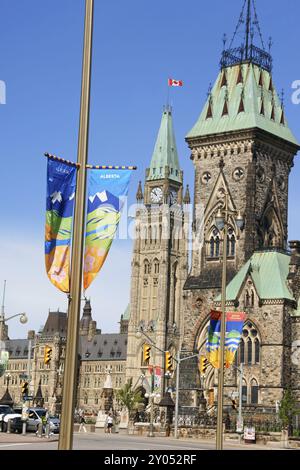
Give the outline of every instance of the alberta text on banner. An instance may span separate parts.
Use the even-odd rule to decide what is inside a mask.
[[[124,201],[124,197],[127,196],[130,178],[132,171],[120,169],[93,169],[89,170],[88,181],[88,202],[86,232],[84,266],[84,289],[87,289],[98,273],[103,265],[107,256],[117,229]]]

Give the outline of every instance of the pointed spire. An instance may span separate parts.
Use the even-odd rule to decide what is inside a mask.
[[[138,189],[136,195],[136,200],[138,201],[142,201],[143,199],[143,194],[141,181],[139,181]]]
[[[285,117],[284,108],[282,108],[281,118],[280,120],[280,124],[285,125]]]
[[[166,106],[163,111],[160,127],[150,165],[149,171],[147,177],[147,181],[156,180],[167,178],[174,181],[181,182],[181,174],[175,137],[173,128],[172,111],[170,106]]]
[[[183,199],[183,203],[186,204],[190,204],[191,201],[189,189],[189,185],[186,186],[186,191]]]

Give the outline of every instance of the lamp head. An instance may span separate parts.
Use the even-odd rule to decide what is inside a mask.
[[[215,220],[216,225],[219,231],[222,231],[224,229],[225,223],[224,216],[219,207],[219,209],[216,215]]]
[[[28,319],[27,315],[25,314],[27,313],[22,313],[20,317],[20,322],[23,324],[27,323]]]
[[[238,229],[243,230],[245,223],[244,217],[242,215],[240,211],[239,210],[236,220],[236,224],[238,228]]]

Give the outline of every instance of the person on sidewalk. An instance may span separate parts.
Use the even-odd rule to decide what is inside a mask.
[[[113,422],[113,418],[110,412],[107,418],[107,431],[110,435],[112,432]]]
[[[82,413],[80,417],[80,421],[79,432],[80,433],[82,429],[83,429],[86,434],[87,431],[85,425],[86,423],[84,415],[84,413]]]

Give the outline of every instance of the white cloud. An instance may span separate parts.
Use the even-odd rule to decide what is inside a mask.
[[[59,291],[50,283],[46,274],[44,262],[43,244],[42,240],[31,241],[11,239],[0,237],[0,291],[2,300],[2,293],[3,281],[7,279],[5,306],[6,317],[21,312],[26,312],[30,321],[25,325],[21,325],[17,319],[8,321],[10,338],[26,337],[28,330],[33,329],[37,331],[41,325],[45,323],[49,309],[65,311],[67,307],[67,296]],[[92,312],[93,317],[97,322],[97,327],[102,329],[102,332],[117,332],[119,327],[118,322],[129,301],[130,279],[131,246],[129,242],[115,240],[113,244],[105,264],[98,276],[85,294],[91,298]]]

